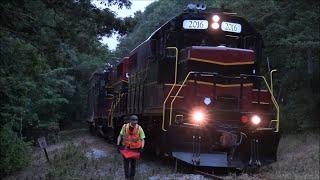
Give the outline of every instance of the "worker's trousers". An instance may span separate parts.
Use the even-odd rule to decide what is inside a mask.
[[[125,177],[131,180],[131,179],[133,180],[135,175],[136,161],[135,159],[130,159],[132,158],[125,159],[124,157],[124,165]]]

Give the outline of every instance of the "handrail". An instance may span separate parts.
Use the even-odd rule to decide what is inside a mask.
[[[164,131],[168,131],[165,128],[165,107],[166,103],[169,98],[171,94],[171,93],[175,87],[175,86],[177,82],[177,73],[178,57],[178,49],[175,47],[168,47],[165,49],[174,49],[176,51],[176,55],[175,70],[175,78],[174,83],[169,92],[166,98],[163,103],[163,113],[162,126],[162,130]]]
[[[196,72],[190,71],[187,75],[183,82],[178,90],[176,94],[171,102],[170,107],[170,111],[169,122],[169,126],[171,125],[172,119],[172,109],[173,103],[177,97],[184,85],[187,81],[187,80],[191,73],[192,74]]]
[[[110,123],[112,116],[113,103],[112,101],[110,111],[108,117],[107,125],[109,128],[110,126],[111,128]]]
[[[271,91],[272,89],[271,93],[273,94],[273,73],[278,71],[275,69],[274,69],[270,71],[270,81]]]
[[[175,51],[175,55],[176,59],[175,64],[175,77],[174,82],[176,85],[177,79],[177,70],[178,66],[177,68],[178,64],[178,49],[175,47],[168,47],[165,49],[174,49]]]
[[[241,76],[253,77],[262,78],[264,81],[271,95],[271,99],[277,111],[276,120],[272,120],[269,122],[276,122],[276,128],[275,132],[279,132],[280,114],[280,109],[278,104],[265,77],[264,76],[250,75],[245,74],[241,74]],[[190,75],[196,73],[201,73],[199,72],[190,71],[187,75],[171,102],[170,107],[170,112],[169,125],[171,125],[172,119],[172,114],[173,104],[178,95],[185,84]]]
[[[275,107],[277,111],[276,120],[272,120],[269,122],[274,122],[278,123],[276,125],[276,131],[274,132],[279,132],[280,116],[280,109],[278,104],[273,94],[273,92],[270,87],[265,77],[264,76],[250,75],[242,74],[243,76],[252,77],[258,77],[263,79],[270,93],[272,102],[273,102],[273,104]]]
[[[280,109],[278,104],[273,94],[273,92],[267,82],[266,78],[263,76],[261,76],[265,82],[265,83],[267,87],[270,92],[271,96],[271,99],[273,103],[277,110],[277,116],[276,118],[278,119],[274,120],[271,120],[271,122],[275,122],[277,123],[276,127],[276,131],[274,132],[279,132],[280,114]]]
[[[117,99],[116,99],[115,103],[112,102],[110,113],[110,120],[108,122],[108,127],[112,127],[113,129],[113,112],[114,110],[121,100],[121,99],[124,94],[124,93],[120,94],[119,94]]]

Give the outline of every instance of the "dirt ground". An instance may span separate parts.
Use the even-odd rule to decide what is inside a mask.
[[[33,160],[30,166],[18,172],[11,176],[4,178],[8,180],[15,179],[107,179],[124,179],[124,174],[122,164],[122,158],[116,149],[114,145],[108,144],[103,138],[92,136],[86,129],[83,129],[72,132],[62,133],[61,138],[61,142],[48,146],[47,150],[49,155],[50,160],[55,162],[48,163],[43,152],[40,148],[34,148]],[[250,175],[247,174],[223,176],[227,179],[307,179],[305,180],[319,179],[319,133],[304,133],[296,135],[286,135],[282,137],[278,151],[278,161],[270,166],[264,167],[260,169],[259,173]],[[137,168],[136,179],[144,179],[157,180],[164,179],[199,180],[208,179],[201,175],[191,174],[174,173],[173,161],[164,159],[160,160],[151,157],[145,157],[137,162]],[[65,171],[71,170],[59,168],[59,162],[63,165],[71,163],[69,156],[73,156],[72,153],[66,157],[67,161],[56,161],[57,157],[69,143],[80,148],[85,157],[72,166],[79,164],[85,165],[71,173]]]
[[[80,177],[80,179],[115,179],[124,180],[123,164],[122,163],[123,159],[116,149],[114,145],[108,143],[102,138],[91,135],[86,129],[78,131],[76,136],[72,133],[67,139],[61,143],[51,145],[46,148],[49,155],[50,160],[54,158],[65,146],[70,143],[85,149],[85,155],[88,160],[99,160],[98,167],[94,168],[93,172],[86,172],[91,175]],[[137,162],[137,166],[136,179],[149,179],[153,180],[168,179],[187,179],[200,180],[207,179],[200,175],[186,174],[174,174],[172,170],[173,169],[172,164],[165,160],[155,160],[149,157],[147,157]],[[18,172],[11,176],[5,178],[6,180],[21,179],[61,179],[56,177],[52,178],[48,177],[48,169],[51,168],[46,160],[44,153],[40,148],[34,148],[33,161],[30,166]],[[67,179],[78,179],[78,177],[67,177]]]

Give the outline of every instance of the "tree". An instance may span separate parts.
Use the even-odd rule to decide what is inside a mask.
[[[117,18],[108,8],[101,10],[92,5],[90,0],[22,0],[5,0],[0,2],[0,53],[0,126],[1,130],[12,131],[1,135],[17,133],[20,138],[26,135],[28,140],[40,135],[35,133],[42,127],[47,128],[48,124],[53,123],[69,124],[73,121],[84,121],[86,117],[86,94],[88,86],[88,80],[92,72],[103,65],[112,55],[107,46],[103,46],[98,40],[100,36],[111,35],[115,30],[122,34],[128,32],[131,22],[130,18],[123,20]],[[103,2],[110,4],[117,4],[121,7],[129,7],[131,3],[127,0],[109,0]],[[13,148],[23,146],[18,141],[14,141]],[[14,167],[5,172],[14,171]]]

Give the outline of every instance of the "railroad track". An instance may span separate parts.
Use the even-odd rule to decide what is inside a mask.
[[[203,171],[199,170],[201,169],[196,169],[193,167],[189,167],[191,166],[187,167],[185,165],[186,168],[185,170],[190,173],[190,172],[194,172],[192,173],[203,175],[203,176],[211,179],[220,180],[226,180],[226,178],[222,176],[218,176],[213,174],[214,173],[210,173]],[[179,165],[182,166],[180,165],[184,166],[183,164],[180,164],[176,159],[175,166],[175,172],[179,171],[178,170],[178,167]]]
[[[223,177],[208,173],[198,170],[194,170],[194,172],[202,175],[209,178],[217,180],[225,180],[225,178],[223,178]]]

